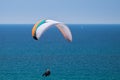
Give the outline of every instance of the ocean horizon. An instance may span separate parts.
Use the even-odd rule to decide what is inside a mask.
[[[54,26],[46,31],[45,32],[40,39],[41,40],[33,40],[31,31],[34,24],[0,24],[0,80],[120,80],[120,24],[67,24],[67,25],[70,29],[72,33],[73,39],[74,40],[70,43],[66,40],[64,38],[56,27],[54,27]],[[51,71],[51,75],[45,78],[41,76],[43,73],[48,67]]]

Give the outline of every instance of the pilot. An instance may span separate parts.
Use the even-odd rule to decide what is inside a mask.
[[[46,72],[45,72],[41,75],[46,77],[50,75],[51,74],[50,69],[47,69]]]

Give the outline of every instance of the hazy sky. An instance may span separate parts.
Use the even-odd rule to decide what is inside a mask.
[[[106,24],[104,23],[109,24],[107,23],[114,24],[120,24],[120,0],[0,0],[0,24],[6,24],[4,23],[11,24],[17,24],[21,23],[25,24],[28,23],[34,23],[40,19],[43,18],[47,19],[51,19],[64,22],[67,23],[87,24],[101,24],[99,23]]]

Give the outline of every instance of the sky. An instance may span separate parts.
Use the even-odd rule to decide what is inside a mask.
[[[42,19],[51,19],[59,21],[70,24],[120,24],[120,0],[0,0],[0,24],[33,24],[39,20]]]

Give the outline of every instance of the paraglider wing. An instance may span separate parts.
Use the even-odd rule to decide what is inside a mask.
[[[38,40],[41,36],[47,29],[52,27],[52,25],[55,25],[60,31],[65,38],[66,39],[69,41],[72,41],[72,35],[68,27],[65,25],[63,23],[51,20],[46,20],[39,23],[35,23],[38,25],[35,27],[35,24],[32,30],[32,35],[34,39]]]
[[[65,39],[66,39],[71,42],[72,40],[72,36],[71,32],[67,26],[61,23],[62,24],[58,24],[56,25],[57,27],[63,35]]]
[[[58,22],[52,21],[54,22],[50,21],[51,22],[45,21],[47,22],[43,24],[38,27],[36,31],[36,36],[38,40],[44,32],[49,28],[53,26],[51,25],[54,25],[58,23],[60,22]]]
[[[38,39],[36,36],[36,31],[39,26],[45,23],[45,20],[40,20],[36,22],[36,25],[35,23],[32,29],[32,36],[35,40],[39,40]]]

